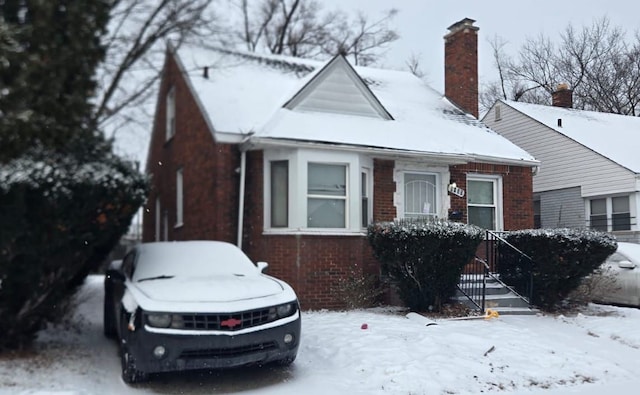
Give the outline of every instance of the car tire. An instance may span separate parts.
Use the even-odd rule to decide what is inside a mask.
[[[130,353],[126,344],[122,344],[121,349],[121,358],[122,378],[125,383],[129,384],[133,384],[143,382],[148,380],[148,374],[137,369],[135,362],[135,358]]]

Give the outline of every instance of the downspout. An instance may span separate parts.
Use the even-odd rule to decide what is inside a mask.
[[[237,244],[238,248],[242,249],[243,226],[244,210],[245,187],[246,171],[246,151],[242,144],[240,147],[241,158],[240,156],[240,171],[239,198],[238,225]]]

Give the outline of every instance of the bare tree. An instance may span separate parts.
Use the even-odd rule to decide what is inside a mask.
[[[242,15],[242,30],[236,29],[236,36],[248,51],[267,51],[271,53],[313,58],[332,56],[340,53],[351,58],[356,65],[366,65],[374,63],[379,59],[387,45],[398,39],[398,34],[390,27],[390,23],[397,13],[395,9],[385,12],[380,19],[372,21],[364,14],[360,13],[353,19],[344,11],[323,12],[319,2],[315,0],[263,0],[257,1],[237,0],[233,2]]]
[[[611,26],[607,17],[594,21],[592,25],[577,29],[570,25],[564,30],[557,43],[543,35],[527,39],[520,49],[516,59],[507,58],[504,50],[505,42],[497,38],[490,42],[493,49],[494,63],[498,71],[498,80],[484,86],[480,105],[486,110],[497,98],[503,98],[538,103],[549,103],[553,92],[560,83],[567,83],[573,91],[575,108],[631,115],[639,115],[640,96],[640,36],[636,33],[634,44],[627,43],[624,30]]]
[[[193,36],[203,34],[213,27],[211,14],[206,11],[211,1],[204,0],[115,0],[115,6],[111,18],[109,33],[107,40],[107,57],[98,72],[100,87],[96,101],[96,120],[101,127],[108,129],[113,139],[124,126],[131,129],[137,121],[148,133],[150,114],[140,114],[140,111],[145,111],[160,77],[166,43],[169,39],[177,46]]]
[[[405,64],[410,72],[416,76],[420,78],[423,78],[425,74],[420,65],[421,60],[421,56],[418,54],[412,53],[409,58],[405,61]]]

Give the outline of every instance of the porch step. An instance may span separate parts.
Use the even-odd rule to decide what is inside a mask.
[[[485,309],[491,309],[503,315],[536,315],[540,310],[530,308],[528,303],[516,295],[511,290],[489,276],[485,280],[481,277],[474,276],[474,278],[462,278],[462,283],[466,284],[471,283],[475,283],[478,287],[482,287],[482,282],[485,281]],[[471,301],[458,290],[454,299],[458,302],[463,304],[471,308],[476,308]]]

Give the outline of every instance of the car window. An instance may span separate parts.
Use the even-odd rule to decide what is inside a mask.
[[[617,253],[613,253],[607,260],[613,263],[618,263],[622,261],[628,260],[628,258],[627,258],[621,254],[616,252]]]
[[[124,257],[122,265],[122,271],[125,275],[126,276],[130,278],[133,276],[134,266],[135,257],[135,253],[132,251]]]
[[[132,277],[133,281],[150,278],[219,276],[220,275],[238,275],[242,276],[259,275],[259,271],[250,259],[238,248],[234,245],[227,243],[211,241],[191,241],[187,242],[152,243],[140,245],[138,251],[139,255],[136,261],[135,273]]]

